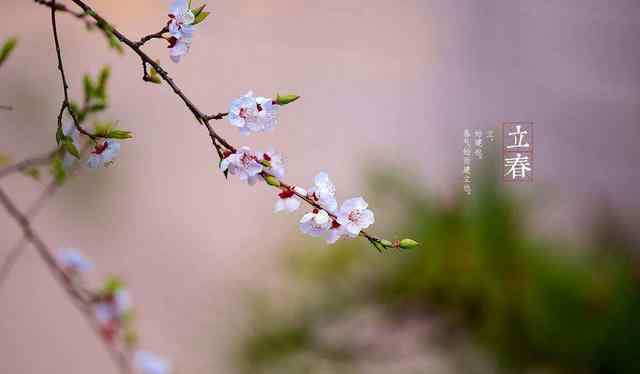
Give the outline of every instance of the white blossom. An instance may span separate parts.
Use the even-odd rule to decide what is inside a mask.
[[[114,313],[118,318],[122,318],[132,307],[132,303],[131,296],[130,292],[125,289],[120,289],[115,292],[113,299]]]
[[[375,221],[373,212],[371,210],[367,209],[368,205],[362,197],[356,197],[347,200],[342,204],[337,214],[337,221],[343,228],[344,226],[345,233],[351,237],[355,237],[359,235],[360,231],[370,226]]]
[[[297,210],[300,205],[300,201],[295,195],[294,191],[290,189],[286,189],[278,194],[278,200],[275,205],[274,212],[279,212],[285,210],[289,212],[293,212],[293,211]]]
[[[178,63],[182,57],[188,53],[193,35],[194,28],[193,24],[196,18],[193,13],[189,8],[188,0],[175,0],[171,6],[169,17],[168,29],[171,36],[169,39],[170,57],[173,62]]]
[[[249,185],[253,185],[260,178],[259,174],[263,171],[263,167],[259,162],[258,157],[247,147],[241,147],[233,153],[222,160],[220,164],[220,169],[223,171],[228,170],[232,175],[236,175],[243,181],[247,181]]]
[[[108,139],[101,143],[96,145],[92,153],[87,161],[87,167],[96,169],[94,168],[106,167],[112,164],[119,152],[121,147],[120,143],[112,139]]]
[[[309,190],[310,196],[322,206],[323,208],[332,213],[336,211],[338,205],[335,197],[336,189],[334,185],[329,178],[328,174],[324,172],[319,172],[321,173],[317,174],[314,180],[314,185]]]
[[[169,33],[174,37],[178,39],[187,38],[191,38],[193,34],[193,27],[192,25],[195,20],[195,16],[189,8],[188,0],[175,0],[171,6],[169,17],[170,19],[168,26]]]
[[[232,101],[230,105],[228,118],[232,125],[238,127],[241,133],[248,135],[252,132],[260,132],[269,131],[275,128],[277,121],[277,114],[279,106],[273,103],[273,100],[265,97],[253,97],[253,92],[249,91],[248,93],[241,97]]]
[[[333,244],[339,240],[344,233],[344,228],[335,221],[333,221],[331,226],[324,234],[325,239],[328,244]]]
[[[141,374],[169,374],[171,370],[169,363],[161,358],[151,353],[142,351],[137,351],[134,358],[134,363],[135,367],[139,370]]]
[[[58,257],[58,261],[63,268],[68,271],[77,272],[86,272],[90,270],[94,265],[89,261],[78,251],[74,249],[70,249],[68,250],[64,250]]]
[[[170,58],[173,62],[178,63],[182,57],[187,54],[190,48],[191,43],[191,39],[187,38],[183,38],[179,39],[175,38],[171,38],[169,47],[170,49]]]
[[[328,213],[324,210],[317,210],[317,209],[312,212],[305,214],[300,221],[300,230],[304,233],[316,237],[322,236],[326,235],[327,230],[331,229],[332,223],[331,219]]]
[[[130,292],[122,288],[114,292],[114,294],[97,304],[95,311],[97,319],[105,326],[110,326],[113,321],[120,321],[125,315],[128,312],[132,309],[132,304]]]
[[[262,160],[266,161],[272,166],[268,167],[264,167],[264,171],[271,175],[272,175],[279,179],[283,178],[285,173],[283,156],[272,149],[270,149],[266,152],[256,151],[257,156]]]

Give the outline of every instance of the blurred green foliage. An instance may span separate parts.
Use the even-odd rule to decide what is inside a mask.
[[[533,369],[551,373],[640,373],[640,360],[636,350],[640,345],[640,325],[635,320],[640,314],[640,277],[634,244],[624,239],[623,230],[611,219],[594,229],[589,248],[577,248],[557,240],[545,240],[529,229],[527,208],[501,186],[499,176],[486,174],[484,178],[475,178],[473,195],[469,197],[461,195],[453,201],[441,202],[403,177],[377,173],[372,179],[377,202],[387,198],[403,205],[399,221],[405,221],[393,230],[415,237],[422,245],[414,250],[378,255],[364,243],[353,240],[328,248],[301,248],[286,259],[294,273],[306,279],[315,290],[301,303],[299,310],[286,314],[260,309],[254,328],[242,347],[240,359],[247,372],[284,372],[301,356],[327,360],[326,352],[341,351],[341,347],[328,346],[317,338],[325,320],[339,318],[362,305],[375,305],[390,319],[419,315],[435,315],[446,324],[462,327],[474,343],[496,361],[497,367],[506,372],[525,372]],[[290,371],[310,370],[314,365],[307,363]],[[355,358],[345,353],[334,360],[339,362]]]

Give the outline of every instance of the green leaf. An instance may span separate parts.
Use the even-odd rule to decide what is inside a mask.
[[[189,7],[192,12],[195,18],[196,17],[203,11],[203,10],[206,6],[206,4],[204,4],[199,7],[194,9],[191,9],[191,5],[189,5]]]
[[[110,122],[96,122],[94,126],[96,135],[103,137],[106,137],[113,128],[115,126]]]
[[[80,157],[80,153],[70,137],[65,137],[65,139],[63,145],[64,149],[69,153],[75,157],[79,159]]]
[[[93,113],[105,110],[107,106],[105,103],[98,103],[96,104],[91,105],[87,108],[87,112],[92,113]]]
[[[119,139],[129,139],[133,137],[132,133],[130,131],[124,130],[112,130],[108,132],[107,136],[108,138]]]
[[[22,173],[27,176],[32,178],[37,181],[41,179],[40,178],[41,174],[39,169],[34,167],[32,167],[23,171]]]
[[[59,144],[63,140],[64,136],[64,135],[63,131],[61,127],[58,127],[56,131],[56,143]]]
[[[59,185],[63,184],[67,177],[67,173],[64,167],[62,159],[60,156],[57,156],[52,159],[51,172],[55,183]]]
[[[13,37],[11,37],[6,40],[0,50],[0,65],[2,65],[6,60],[15,48],[18,42],[17,38]]]
[[[277,94],[276,98],[275,103],[279,105],[286,105],[295,101],[299,99],[300,97],[299,95],[293,94],[289,94],[283,95]]]
[[[160,84],[163,82],[162,81],[159,75],[156,70],[152,65],[149,70],[148,81],[156,84]]]
[[[93,97],[94,89],[93,83],[90,76],[86,73],[83,77],[83,81],[84,93],[85,101],[87,102]]]
[[[276,187],[280,187],[281,184],[279,180],[274,176],[266,174],[264,177],[265,180],[268,185]]]
[[[2,153],[0,153],[0,167],[3,167],[11,164],[12,163],[12,159],[9,155]]]
[[[200,11],[196,17],[195,15],[195,19],[192,25],[196,25],[204,21],[210,14],[210,12],[202,11],[201,12]]]
[[[116,292],[124,287],[124,282],[118,277],[113,275],[108,277],[103,288],[102,293],[107,296],[110,296],[116,293]]]
[[[102,99],[106,100],[106,90],[107,84],[111,74],[111,70],[109,66],[104,66],[101,70],[99,74],[97,83],[95,91],[95,96]]]

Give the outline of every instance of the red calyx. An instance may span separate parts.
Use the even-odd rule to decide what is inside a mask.
[[[170,36],[172,37],[170,37],[166,39],[169,43],[168,47],[166,48],[173,48],[176,44],[178,40],[176,37]]]
[[[278,194],[279,197],[283,199],[290,198],[294,196],[294,194],[293,190],[289,189],[286,189],[284,190]]]
[[[224,158],[226,158],[230,156],[232,154],[234,154],[229,150],[224,150],[223,153]]]
[[[263,109],[261,105],[259,104],[257,104],[257,108],[258,112],[262,111]]]
[[[271,161],[271,157],[266,153],[263,154],[263,159],[267,161]]]
[[[102,153],[106,150],[108,146],[107,142],[103,142],[102,144],[97,144],[92,152],[93,154],[97,154],[98,155]]]
[[[313,211],[314,214],[316,214],[320,211],[316,208],[314,208]]]
[[[340,227],[341,225],[335,220],[333,220],[332,223],[331,227],[332,229],[336,229]]]
[[[111,320],[102,326],[101,331],[103,338],[110,343],[113,342],[115,336],[117,332],[119,327],[117,322],[112,320]]]

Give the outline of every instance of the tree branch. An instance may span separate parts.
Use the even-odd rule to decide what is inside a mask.
[[[13,173],[25,171],[31,167],[38,166],[46,164],[51,161],[57,150],[55,150],[45,154],[31,158],[23,160],[14,164],[5,167],[0,169],[0,179],[1,179]]]
[[[0,190],[0,202],[11,216],[20,226],[27,241],[34,245],[38,253],[53,275],[63,287],[73,303],[85,318],[96,334],[100,339],[118,367],[123,374],[128,374],[132,372],[130,366],[129,361],[125,354],[117,349],[102,338],[101,331],[101,325],[94,313],[90,303],[86,300],[85,295],[73,286],[63,269],[61,269],[52,253],[44,241],[31,226],[28,217],[21,212],[1,187]]]

